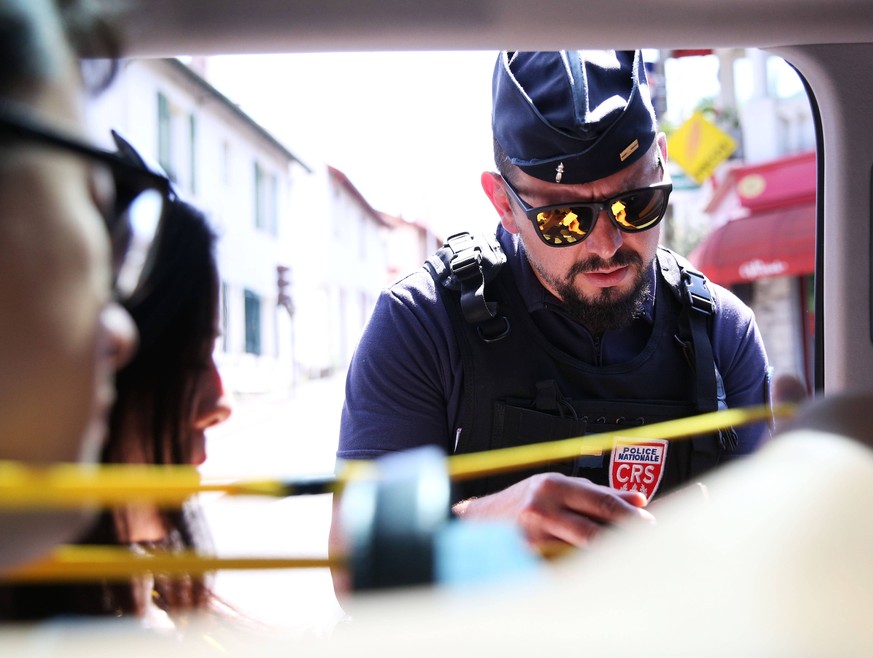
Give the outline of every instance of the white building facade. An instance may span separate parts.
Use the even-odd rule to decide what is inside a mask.
[[[221,280],[221,333],[215,356],[228,388],[235,393],[276,393],[290,389],[300,380],[343,371],[385,278],[385,224],[341,172],[325,167],[311,169],[187,65],[173,59],[124,61],[112,87],[93,101],[88,113],[96,136],[110,147],[109,128],[117,129],[147,157],[159,163],[172,178],[180,195],[206,212],[219,237],[217,248]]]
[[[300,378],[313,378],[334,375],[345,371],[380,291],[385,287],[388,225],[342,171],[328,165],[316,166],[305,193],[294,199],[295,216],[300,218],[297,239],[292,247],[293,269],[290,275],[295,311],[295,360]]]

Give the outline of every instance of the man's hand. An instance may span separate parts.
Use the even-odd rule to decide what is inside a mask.
[[[530,477],[502,491],[482,497],[463,501],[453,506],[453,512],[460,518],[510,519],[517,523],[533,547],[544,549],[554,545],[556,541],[583,548],[606,527],[622,521],[637,519],[652,523],[655,518],[644,509],[648,499],[639,492],[620,491],[593,483],[586,479],[571,477],[556,473],[544,473]]]

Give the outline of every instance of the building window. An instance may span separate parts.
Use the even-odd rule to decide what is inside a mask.
[[[278,221],[277,214],[277,200],[278,188],[276,175],[267,171],[256,161],[254,165],[255,187],[255,227],[276,236]]]
[[[334,186],[333,190],[334,204],[334,219],[332,222],[331,230],[334,238],[343,238],[343,228],[347,231],[353,225],[353,221],[343,222],[337,220],[336,218],[343,217],[349,217],[350,209],[346,207],[347,200],[342,196],[338,187]]]
[[[231,182],[231,167],[232,151],[230,143],[225,139],[222,143],[222,181],[225,185],[229,185]]]
[[[158,159],[159,163],[171,180],[176,181],[176,174],[173,159],[172,120],[170,105],[168,98],[162,93],[158,92],[157,98],[158,108]]]
[[[189,187],[192,194],[197,194],[197,189],[196,183],[197,177],[197,122],[194,114],[189,114],[189,121]]]
[[[229,311],[228,307],[229,299],[229,287],[227,282],[222,281],[220,295],[220,309],[221,351],[225,353],[229,352],[229,340],[228,336],[229,326]]]
[[[245,298],[245,349],[246,353],[261,355],[261,298],[255,293],[249,290],[245,290],[244,294]]]

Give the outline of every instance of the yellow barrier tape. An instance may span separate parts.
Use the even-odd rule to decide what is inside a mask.
[[[371,461],[349,461],[344,463],[341,475],[294,481],[268,480],[203,480],[195,467],[183,466],[128,465],[91,465],[65,464],[37,467],[14,462],[0,462],[0,509],[28,509],[73,508],[85,505],[116,505],[145,502],[166,507],[179,506],[192,496],[205,493],[222,493],[228,495],[255,495],[281,497],[307,493],[334,492],[353,479],[379,476]],[[595,455],[612,448],[617,437],[628,442],[642,442],[653,439],[679,440],[697,435],[768,419],[792,414],[796,408],[792,405],[781,405],[771,409],[767,404],[754,407],[725,410],[611,432],[469,454],[451,456],[446,459],[448,474],[453,479],[468,479],[573,458],[580,455]]]
[[[72,545],[58,547],[47,557],[0,574],[0,581],[27,583],[46,582],[76,582],[100,580],[115,580],[120,581],[147,574],[158,574],[172,576],[200,575],[220,570],[308,569],[313,568],[327,568],[342,563],[337,559],[322,558],[250,557],[221,557],[200,555],[192,551],[177,553],[160,552],[150,553],[135,553],[126,547]]]
[[[199,473],[191,467],[168,467],[115,465],[87,468],[75,465],[62,465],[36,469],[13,463],[0,463],[0,507],[26,506],[32,503],[67,506],[90,498],[106,503],[124,503],[146,500],[163,504],[177,503],[192,495],[213,491],[237,495],[289,495],[290,484],[276,481],[226,482],[201,482]],[[225,569],[240,570],[324,568],[345,564],[342,558],[216,557],[193,553],[135,553],[125,547],[99,546],[62,546],[46,558],[0,574],[0,581],[25,582],[78,582],[96,580],[124,580],[149,573],[176,576],[203,574]],[[741,409],[732,409],[622,430],[524,446],[449,457],[447,461],[449,475],[456,479],[472,478],[610,450],[617,438],[629,443],[640,443],[654,439],[678,440],[727,428],[794,414],[795,405],[760,406]],[[375,474],[370,462],[348,462],[339,482]],[[38,494],[33,489],[40,482],[44,485]],[[57,496],[73,496],[75,502]]]
[[[127,465],[123,464],[101,465],[56,464],[43,467],[30,466],[15,462],[0,462],[0,508],[32,509],[80,507],[84,505],[115,505],[147,502],[160,506],[177,506],[194,495],[206,493],[219,493],[234,495],[288,496],[297,493],[313,493],[320,489],[325,492],[332,491],[335,483],[331,477],[287,483],[279,480],[203,480],[195,467],[167,465]]]
[[[793,414],[796,406],[785,404],[772,408],[768,405],[718,411],[664,422],[632,427],[618,431],[594,434],[555,441],[453,456],[449,458],[448,470],[452,479],[469,479],[572,458],[582,455],[599,455],[604,451],[612,449],[616,439],[631,443],[642,443],[654,439],[680,440],[722,429],[740,426],[769,419]]]

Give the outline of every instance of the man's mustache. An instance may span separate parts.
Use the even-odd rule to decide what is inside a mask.
[[[593,254],[580,261],[575,262],[571,267],[567,276],[571,278],[577,275],[590,272],[616,269],[620,267],[635,265],[642,266],[642,259],[639,253],[631,250],[623,249],[615,253],[613,257],[608,260],[604,259],[597,255]]]

